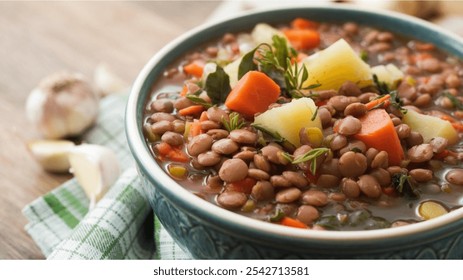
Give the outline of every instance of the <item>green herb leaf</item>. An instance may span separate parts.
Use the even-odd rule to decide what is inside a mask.
[[[368,62],[369,56],[368,52],[365,50],[361,50],[359,56],[360,54],[360,58],[365,62]]]
[[[281,221],[285,216],[285,214],[282,210],[278,209],[274,215],[269,217],[269,221],[272,222],[276,223],[277,222]]]
[[[238,113],[234,112],[233,112],[229,114],[229,118],[227,121],[223,116],[222,119],[222,123],[227,131],[231,132],[232,130],[239,129],[245,125],[245,122]]]
[[[315,121],[316,118],[318,114],[319,107],[317,105],[317,107],[311,118],[311,121]]]
[[[251,126],[259,130],[273,138],[276,142],[284,142],[287,140],[284,138],[277,132],[270,131],[270,130],[260,125],[252,123]]]
[[[315,175],[317,170],[317,164],[316,162],[317,158],[332,151],[328,148],[316,148],[311,150],[306,153],[299,156],[291,160],[292,165],[293,164],[298,164],[306,162],[310,162],[310,172]],[[291,154],[284,153],[285,157],[290,158],[292,158]]]
[[[391,95],[390,100],[390,105],[399,110],[404,114],[408,113],[407,112],[407,109],[403,108],[403,102],[398,95],[398,92],[394,90],[389,93]]]
[[[398,191],[400,195],[408,197],[414,199],[418,198],[418,193],[416,190],[416,188],[411,179],[411,177],[406,174],[402,173],[395,173],[392,177],[392,184],[397,191]]]
[[[381,95],[389,94],[389,89],[388,85],[384,82],[379,81],[379,80],[376,74],[373,74],[373,80],[376,86],[376,87]]]
[[[275,52],[274,50],[275,57],[278,62],[279,65],[284,69],[286,69],[289,64],[288,63],[288,59],[290,56],[290,54],[286,39],[275,34],[272,38],[273,45]]]
[[[254,57],[258,47],[256,47],[256,48],[249,52],[243,56],[238,68],[238,80],[242,78],[246,73],[250,71],[256,70],[258,69],[257,65],[254,61]]]
[[[228,74],[224,71],[222,67],[217,66],[216,71],[208,75],[205,84],[205,89],[208,95],[211,99],[213,104],[217,104],[224,103],[227,97],[231,90],[230,85],[230,80]]]
[[[204,106],[207,109],[214,106],[213,105],[213,104],[206,101],[198,96],[194,94],[187,94],[186,97],[187,98],[194,103],[200,105]]]
[[[463,105],[462,101],[455,96],[448,92],[444,92],[443,95],[448,98],[451,102],[453,106],[459,110],[463,110]]]

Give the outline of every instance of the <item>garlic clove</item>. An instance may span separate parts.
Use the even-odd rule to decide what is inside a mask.
[[[104,96],[111,94],[120,92],[125,89],[129,87],[129,85],[111,71],[106,64],[101,63],[95,68],[94,75],[94,82],[100,94]]]
[[[69,159],[71,166],[71,171],[83,189],[90,200],[90,209],[101,199],[111,186],[118,178],[120,174],[120,170],[117,157],[113,151],[106,147],[93,144],[83,144],[73,148],[69,154]]]
[[[65,140],[36,140],[28,143],[27,145],[28,149],[36,160],[40,163],[44,170],[51,172],[60,173],[69,172],[70,165],[69,161],[68,156],[69,151],[75,146],[73,142]]]
[[[26,104],[26,111],[29,121],[34,124],[45,137],[49,139],[56,139],[79,135],[94,123],[97,117],[99,106],[98,99],[91,84],[87,81],[83,75],[77,73],[61,72],[49,76],[42,80],[38,86],[33,90],[28,97]]]

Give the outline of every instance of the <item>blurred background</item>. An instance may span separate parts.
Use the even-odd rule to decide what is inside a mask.
[[[333,4],[334,1],[325,0],[313,1],[293,1],[245,0],[239,1],[186,1],[66,2],[0,2],[0,226],[0,259],[40,259],[44,256],[24,230],[26,221],[21,212],[25,205],[69,179],[71,175],[58,175],[44,172],[27,151],[26,142],[42,137],[27,120],[24,107],[27,96],[43,77],[55,72],[65,70],[80,72],[106,91],[128,91],[130,84],[150,57],[171,40],[186,31],[206,21],[231,16],[243,10],[297,4]],[[372,8],[402,12],[429,20],[463,36],[463,1],[335,1],[357,5],[359,9]]]

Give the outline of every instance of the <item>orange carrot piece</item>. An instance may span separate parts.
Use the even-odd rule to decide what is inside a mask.
[[[196,60],[188,64],[186,64],[183,68],[183,70],[186,74],[194,76],[200,78],[203,74],[204,67],[204,63],[202,61]]]
[[[162,142],[156,145],[156,149],[158,150],[161,160],[164,158],[169,159],[176,162],[187,162],[188,160],[188,156],[178,147],[174,147],[165,142]]]
[[[297,50],[304,50],[311,49],[317,47],[320,43],[320,35],[318,31],[310,29],[286,29],[288,30],[284,30],[284,34],[288,39],[293,47]]]
[[[387,195],[389,196],[393,196],[393,197],[397,196],[397,193],[394,187],[390,186],[387,187],[383,188],[382,187],[382,192]]]
[[[172,146],[165,142],[160,142],[160,143],[156,145],[156,149],[158,150],[159,154],[164,156],[168,154],[172,149]]]
[[[455,129],[456,130],[459,132],[463,132],[463,124],[459,122],[453,122],[451,123],[452,125]]]
[[[452,123],[456,122],[457,120],[449,115],[443,113],[439,115],[439,119],[440,118],[444,120],[448,121]]]
[[[303,18],[295,18],[292,22],[291,20],[290,26],[294,29],[314,29],[318,28],[319,24],[319,23]]]
[[[201,115],[200,116],[199,121],[202,122],[208,120],[209,120],[208,117],[207,113],[206,111],[202,111]]]
[[[188,88],[186,84],[182,87],[181,93],[180,91],[180,96],[184,97],[185,96],[186,96],[188,92]]]
[[[233,89],[229,94],[225,102],[225,104],[228,108],[244,115],[251,118],[254,114],[266,111],[269,105],[277,101],[280,93],[280,88],[272,79],[263,73],[258,71],[249,71],[241,78]]]
[[[365,144],[369,149],[371,147],[381,151],[385,151],[388,153],[389,161],[389,165],[399,165],[404,158],[404,152],[400,142],[400,140],[395,129],[392,121],[388,113],[383,109],[376,109],[370,111],[359,119],[362,125],[360,132],[352,136],[365,143]]]
[[[195,120],[190,126],[189,136],[194,137],[200,134],[201,134],[201,123],[199,121]]]
[[[390,102],[390,95],[388,94],[373,100],[365,104],[367,110],[371,110],[376,107],[383,103],[383,104],[381,107],[385,108],[389,106]]]
[[[295,219],[287,217],[283,217],[280,222],[281,225],[290,226],[288,227],[303,228],[307,228],[307,225]]]
[[[240,192],[247,194],[250,194],[254,185],[255,185],[257,181],[255,179],[248,177],[245,178],[245,179],[235,182],[228,184],[227,189],[228,190]]]
[[[198,115],[205,110],[204,106],[200,105],[193,105],[179,110],[178,113],[179,115],[183,116],[194,115]]]

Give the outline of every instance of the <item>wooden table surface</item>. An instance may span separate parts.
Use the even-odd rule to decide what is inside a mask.
[[[26,221],[21,211],[25,205],[69,179],[71,175],[53,175],[43,171],[26,150],[26,143],[41,136],[26,120],[24,107],[25,101],[29,93],[43,77],[60,70],[79,71],[91,79],[97,65],[103,62],[116,74],[128,83],[132,82],[147,60],[165,44],[180,34],[201,23],[219,5],[218,1],[185,2],[177,1],[158,1],[154,2],[0,2],[0,207],[0,259],[40,259],[45,258],[24,229]],[[463,5],[458,5],[457,13],[461,15]],[[452,7],[451,11],[457,11]]]
[[[91,79],[97,65],[103,62],[117,75],[130,84],[150,57],[168,42],[180,34],[203,22],[206,17],[219,4],[217,1],[199,2],[157,1],[155,2],[0,2],[0,206],[0,259],[40,259],[44,257],[24,228],[27,221],[21,213],[23,207],[38,197],[48,192],[70,178],[70,175],[54,175],[44,172],[26,150],[26,142],[40,137],[39,133],[26,121],[24,106],[28,94],[42,78],[51,73],[62,70],[79,71]]]

